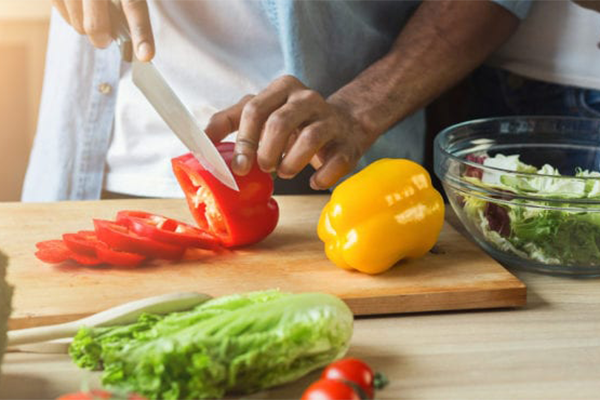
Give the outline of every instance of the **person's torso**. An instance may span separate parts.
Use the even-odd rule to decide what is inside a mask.
[[[202,1],[177,0],[165,1],[150,0],[149,7],[156,46],[155,64],[178,95],[204,127],[213,113],[236,102],[245,94],[258,92],[283,71],[283,58],[276,30],[265,14],[261,0],[241,1],[236,0]],[[128,66],[122,75],[119,85],[113,134],[107,157],[106,190],[137,195],[164,197],[177,197],[182,195],[171,171],[168,159],[188,152],[132,82]]]
[[[600,13],[582,8],[567,0],[558,1],[538,1],[533,3],[529,15],[521,24],[517,31],[506,44],[501,47],[490,59],[488,64],[505,69],[517,74],[530,78],[559,84],[600,89],[600,50],[598,46],[600,39]]]

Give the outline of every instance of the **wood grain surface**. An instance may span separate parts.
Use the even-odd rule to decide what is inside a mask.
[[[138,269],[86,268],[69,264],[54,266],[41,263],[34,256],[36,242],[60,237],[62,233],[92,228],[92,218],[114,218],[117,211],[125,209],[145,210],[192,222],[190,214],[183,200],[122,200],[33,204],[0,203],[0,246],[11,258],[7,279],[16,287],[13,313],[9,322],[12,329],[58,323],[76,319],[131,300],[176,291],[197,291],[217,296],[240,292],[277,288],[291,292],[320,291],[336,294],[346,301],[356,315],[364,315],[523,306],[525,302],[526,289],[524,284],[449,226],[445,226],[435,251],[420,259],[401,263],[384,274],[372,276],[346,271],[336,267],[325,258],[322,245],[316,235],[316,226],[320,210],[327,200],[327,196],[284,196],[278,198],[281,209],[281,221],[273,234],[259,245],[219,254],[200,251],[190,255],[193,259],[176,263],[156,262]]]
[[[553,400],[598,399],[600,391],[600,279],[573,279],[513,271],[527,285],[528,301],[526,306],[516,309],[418,313],[356,319],[348,355],[366,360],[375,370],[385,373],[391,383],[377,395],[377,399],[500,400]],[[52,399],[61,394],[80,390],[83,381],[92,388],[100,388],[100,373],[80,370],[72,363],[67,355],[8,353],[5,358],[0,379],[0,399]],[[248,399],[299,399],[302,393],[322,372],[317,371],[291,384],[243,398]]]

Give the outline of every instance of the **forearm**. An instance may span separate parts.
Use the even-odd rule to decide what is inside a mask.
[[[342,107],[355,118],[369,136],[376,138],[396,123],[427,104],[459,81],[480,64],[513,33],[518,25],[517,17],[493,2],[471,1],[434,0],[424,2],[417,10],[397,39],[389,53],[331,96],[327,101]]]

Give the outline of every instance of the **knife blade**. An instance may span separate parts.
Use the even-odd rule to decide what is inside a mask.
[[[224,184],[235,191],[240,191],[237,183],[229,168],[211,140],[203,130],[196,119],[179,98],[152,62],[139,62],[134,55],[131,60],[132,68],[132,81],[140,90],[155,110],[179,139],[191,152],[204,168]],[[113,0],[111,4],[111,15],[115,15],[117,23],[114,29],[114,35],[125,61],[131,54],[131,40],[129,30],[120,10]]]

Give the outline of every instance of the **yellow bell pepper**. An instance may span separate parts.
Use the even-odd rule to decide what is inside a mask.
[[[443,225],[444,217],[444,202],[439,192],[432,187],[430,176],[422,166],[409,160],[401,159],[383,159],[373,163],[348,179],[335,188],[329,201],[323,209],[318,226],[318,236],[325,244],[325,251],[328,258],[340,268],[353,269],[370,274],[377,274],[387,270],[403,259],[417,258],[426,254],[435,244]]]

